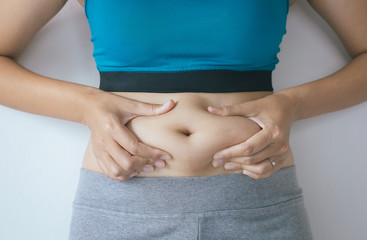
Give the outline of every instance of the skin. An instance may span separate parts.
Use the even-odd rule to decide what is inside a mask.
[[[209,105],[220,106],[226,104],[241,103],[261,98],[274,92],[247,92],[225,93],[162,93],[130,92],[111,92],[114,94],[135,100],[153,103],[161,103],[173,99],[176,103],[173,109],[161,116],[150,117],[138,116],[124,125],[141,141],[152,146],[163,149],[172,155],[172,161],[165,162],[163,168],[146,165],[148,171],[144,172],[138,171],[137,177],[204,176],[226,174],[243,173],[238,170],[227,170],[222,167],[215,169],[211,163],[214,153],[224,148],[244,141],[261,129],[253,120],[239,116],[223,117],[212,114],[206,110]],[[83,161],[83,168],[95,172],[105,173],[112,169],[117,169],[115,173],[119,173],[120,166],[125,163],[119,161],[123,156],[120,146],[112,141],[95,142],[96,137],[93,133],[87,147]],[[281,166],[283,168],[294,165],[293,155],[289,153],[287,158]],[[99,151],[102,146],[109,146],[109,155]],[[267,159],[265,162],[271,167],[270,163]]]
[[[267,178],[275,173],[282,164],[289,151],[289,132],[292,123],[299,120],[346,108],[358,104],[367,100],[367,1],[363,0],[350,1],[346,0],[308,0],[311,6],[331,27],[336,33],[344,45],[352,60],[338,71],[326,77],[297,86],[285,89],[264,98],[250,102],[220,107],[217,113],[208,108],[210,112],[225,116],[236,115],[245,116],[257,122],[263,129],[244,142],[216,153],[214,157],[220,159],[227,164],[234,163],[237,169],[243,169],[243,173],[255,179]],[[276,168],[271,168],[262,161],[270,157],[278,163]]]
[[[278,170],[289,165],[289,157],[292,153],[289,144],[289,136],[292,123],[296,121],[349,107],[362,102],[366,100],[366,40],[366,25],[360,24],[367,22],[365,14],[366,6],[366,1],[356,1],[352,3],[340,0],[336,1],[320,0],[316,1],[309,1],[310,6],[327,21],[340,38],[352,59],[347,65],[335,73],[323,78],[298,86],[286,89],[270,95],[251,101],[219,107],[219,113],[214,112],[209,106],[206,111],[223,116],[240,116],[248,118],[256,122],[263,129],[245,141],[215,153],[214,158],[220,155],[219,162],[213,161],[213,167],[224,167],[228,169],[240,170],[245,174],[255,179],[270,177]],[[269,158],[276,162],[274,169],[269,163]],[[348,4],[347,12],[344,5]],[[337,100],[344,99],[343,103]],[[233,168],[228,168],[231,164]]]
[[[133,127],[127,128],[124,124],[130,122],[139,123],[138,116],[167,114],[177,106],[172,100],[164,109],[161,104],[170,100],[155,103],[140,101],[121,95],[104,92],[94,88],[42,76],[27,70],[18,64],[17,60],[28,43],[33,37],[65,4],[66,0],[36,0],[32,1],[22,0],[15,1],[3,0],[0,4],[0,35],[4,37],[0,38],[0,104],[23,111],[72,121],[87,125],[91,130],[94,143],[94,150],[103,173],[114,179],[123,181],[129,179],[132,173],[142,171],[143,167],[157,162],[160,156],[171,153],[148,145],[141,141],[132,133]],[[330,25],[342,41],[352,59],[345,67],[327,77],[271,94],[257,95],[252,101],[247,94],[245,102],[222,106],[218,104],[212,107],[219,107],[219,113],[215,113],[208,107],[207,112],[216,116],[220,115],[225,116],[235,115],[255,121],[262,129],[245,141],[229,148],[223,157],[223,162],[240,163],[239,171],[255,179],[268,177],[287,165],[291,151],[288,143],[290,126],[295,121],[346,108],[365,101],[367,97],[367,52],[366,16],[367,2],[363,0],[350,1],[346,0],[315,0],[308,2]],[[269,156],[278,164],[273,168],[268,162]]]
[[[211,163],[214,153],[227,147],[244,141],[260,130],[260,128],[253,120],[239,116],[227,116],[225,117],[212,114],[206,110],[209,105],[219,106],[229,104],[245,102],[261,98],[273,92],[248,92],[226,93],[158,93],[124,92],[113,92],[115,94],[139,101],[158,103],[165,102],[172,98],[176,103],[175,107],[168,112],[160,116],[140,116],[129,121],[125,126],[141,141],[152,146],[163,149],[171,154],[173,158],[172,161],[167,161],[163,168],[158,167],[149,172],[140,172],[137,177],[202,176],[225,174],[241,173],[241,171],[229,171],[222,168],[214,168]],[[83,168],[94,171],[103,173],[103,166],[100,167],[98,156],[96,158],[95,147],[92,136],[87,148],[83,161]],[[293,165],[293,159],[290,154],[287,162],[284,167]],[[116,151],[112,148],[119,149],[119,146],[107,142],[100,145],[108,144],[111,145],[111,152]],[[119,160],[119,155],[115,153],[114,158]]]
[[[102,91],[96,88],[56,79],[37,74],[21,66],[17,61],[27,45],[38,31],[53,17],[60,11],[67,0],[37,0],[33,1],[23,0],[16,1],[8,0],[1,0],[0,5],[0,59],[0,104],[17,110],[66,120],[84,124],[90,128],[97,143],[114,140],[123,146],[121,153],[125,156],[120,160],[123,168],[117,169],[113,167],[106,172],[107,177],[115,177],[119,180],[127,180],[130,174],[137,169],[140,170],[150,159],[154,162],[159,160],[162,156],[170,154],[163,150],[154,148],[141,142],[121,124],[141,115],[157,115],[167,112],[175,105],[171,100],[167,106],[136,101]],[[108,145],[102,145],[97,149],[106,156]],[[109,159],[105,156],[104,161]]]

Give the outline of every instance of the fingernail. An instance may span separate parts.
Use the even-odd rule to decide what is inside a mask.
[[[165,166],[164,162],[162,161],[156,161],[154,164],[155,166],[161,168]]]
[[[212,107],[210,106],[207,108],[211,109],[209,110],[215,113],[219,113],[220,112],[218,108]]]
[[[139,174],[137,172],[133,172],[133,173],[129,175],[129,177],[133,177]]]
[[[168,155],[165,154],[159,157],[161,160],[169,160],[172,158]]]
[[[152,168],[154,167],[150,165],[146,165],[143,167],[143,171],[146,172],[151,172],[155,169]]]
[[[248,171],[244,169],[242,172],[242,174],[249,176],[249,171]]]
[[[226,170],[237,169],[239,166],[239,164],[233,163],[226,163],[224,166],[224,167]]]
[[[162,107],[163,108],[167,107],[170,103],[171,101],[170,99],[169,101],[163,104]]]
[[[217,167],[223,165],[223,160],[221,159],[216,159],[218,160],[214,160],[212,163],[213,167]]]
[[[223,159],[224,158],[222,154],[217,153],[218,154],[216,154],[212,157],[215,159]]]

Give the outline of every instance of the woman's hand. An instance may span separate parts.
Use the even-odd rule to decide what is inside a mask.
[[[83,123],[90,128],[94,154],[100,167],[106,176],[116,180],[124,181],[138,174],[142,170],[153,171],[153,167],[148,161],[156,166],[161,167],[165,167],[165,161],[172,158],[167,152],[153,148],[139,141],[135,135],[124,125],[128,122],[139,115],[157,115],[170,111],[175,104],[172,100],[165,104],[153,104],[142,102],[124,97],[111,93],[103,91],[99,91],[90,97],[90,103]]]
[[[275,172],[279,170],[290,152],[289,145],[289,138],[291,125],[295,120],[295,104],[293,104],[289,97],[280,93],[275,93],[259,99],[243,103],[219,107],[216,112],[214,108],[209,106],[207,111],[224,116],[237,115],[247,117],[257,123],[262,129],[244,142],[230,147],[220,151],[214,154],[213,166],[216,167],[223,165],[223,162],[226,170],[237,170],[242,169],[244,174],[256,179],[266,178],[272,176]],[[276,164],[275,166],[269,161],[270,157]]]

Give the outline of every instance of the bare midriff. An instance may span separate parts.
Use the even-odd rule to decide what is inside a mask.
[[[261,91],[256,92],[205,93],[201,92],[162,93],[142,92],[110,92],[128,98],[149,103],[154,103],[161,104],[173,99],[176,103],[173,109],[166,113],[159,115],[139,116],[129,121],[125,126],[142,142],[153,147],[166,151],[174,158],[166,161],[166,166],[163,168],[154,167],[154,172],[141,172],[135,177],[180,177],[205,176],[242,173],[242,170],[225,170],[223,166],[216,168],[212,167],[213,156],[216,152],[245,141],[262,129],[254,121],[243,116],[222,116],[211,113],[206,110],[208,106],[216,107],[249,101],[261,98],[271,94],[271,91]],[[103,173],[93,153],[93,147],[90,139],[83,160],[83,168],[92,171]],[[294,161],[292,151],[283,164],[282,168],[288,167],[294,165]]]

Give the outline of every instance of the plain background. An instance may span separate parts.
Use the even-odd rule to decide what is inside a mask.
[[[72,204],[79,177],[79,170],[90,133],[89,129],[81,124],[23,112],[0,105],[0,239],[18,239],[57,240],[67,239],[72,210]],[[367,144],[367,102],[350,108],[295,122],[292,126],[290,141],[294,154],[299,182],[304,192],[305,201],[315,239],[330,240],[352,239],[357,240],[366,239],[367,233],[367,193],[366,189],[367,175]],[[20,61],[22,65],[35,72],[49,77],[99,87],[99,78],[92,55],[93,47],[90,38],[89,27],[82,8],[76,0],[68,2],[62,10],[39,32],[28,46]],[[345,65],[350,59],[346,51],[333,31],[305,1],[300,1],[292,6],[288,16],[287,33],[284,37],[279,55],[280,62],[273,74],[273,83],[275,91],[318,79],[333,73]]]

